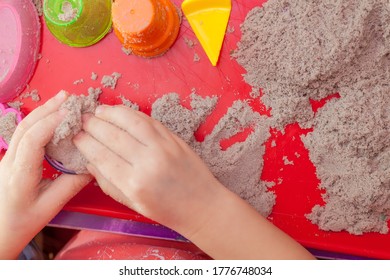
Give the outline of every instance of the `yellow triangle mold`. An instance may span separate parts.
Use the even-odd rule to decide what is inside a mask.
[[[216,66],[218,62],[228,23],[232,5],[231,0],[185,0],[182,4],[182,10],[207,55],[213,66]]]

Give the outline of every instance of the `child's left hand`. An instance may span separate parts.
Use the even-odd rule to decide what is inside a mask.
[[[69,200],[83,188],[92,178],[88,175],[62,175],[53,181],[42,178],[44,154],[46,145],[51,139],[55,130],[66,113],[58,110],[60,106],[68,97],[64,94],[59,94],[29,114],[17,127],[6,154],[0,163],[0,259],[9,259],[16,258],[26,245],[47,225]]]

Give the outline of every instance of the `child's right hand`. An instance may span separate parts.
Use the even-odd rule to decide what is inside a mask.
[[[310,254],[296,242],[260,215],[254,208],[220,184],[197,155],[192,151],[190,147],[157,121],[141,113],[122,106],[112,107],[105,106],[98,108],[95,116],[89,115],[84,118],[84,132],[74,137],[74,142],[90,163],[86,167],[95,177],[104,191],[119,202],[148,217],[182,234],[212,257],[218,259],[284,259],[313,258]]]
[[[96,111],[96,116],[90,115],[84,116],[83,128],[86,133],[82,133],[75,137],[74,141],[77,147],[89,161],[88,169],[96,178],[103,191],[121,203],[144,215],[181,233],[190,236],[200,228],[208,217],[207,209],[211,207],[218,194],[225,189],[214,177],[202,161],[187,144],[157,121],[140,112],[121,106],[112,107],[102,106]]]

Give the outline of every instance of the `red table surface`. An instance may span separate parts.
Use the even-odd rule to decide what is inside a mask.
[[[255,110],[266,114],[266,108],[257,100],[253,100],[249,95],[251,87],[245,83],[242,76],[246,72],[230,55],[241,36],[240,27],[250,9],[265,2],[261,0],[249,0],[241,1],[233,0],[233,7],[229,25],[230,32],[226,36],[218,66],[213,68],[199,43],[192,48],[187,45],[185,38],[198,42],[187,22],[184,18],[178,39],[172,49],[162,57],[151,59],[143,59],[138,57],[125,55],[121,50],[121,46],[113,32],[95,46],[79,49],[66,46],[58,42],[43,25],[42,56],[30,84],[30,89],[37,89],[42,99],[39,103],[23,98],[24,105],[22,111],[26,114],[62,89],[77,94],[86,94],[88,87],[101,87],[100,82],[102,76],[118,72],[122,74],[115,90],[105,88],[101,97],[101,102],[109,104],[118,104],[122,101],[117,97],[122,95],[140,105],[142,111],[150,113],[151,105],[158,98],[167,93],[176,92],[180,95],[185,106],[189,106],[190,94],[193,88],[202,96],[216,95],[220,97],[217,108],[195,134],[200,141],[212,131],[213,127],[236,99],[248,100]],[[343,232],[336,233],[323,231],[306,219],[304,215],[311,212],[312,206],[322,202],[314,167],[299,137],[306,131],[301,130],[298,125],[291,125],[286,130],[284,135],[276,131],[266,144],[266,150],[262,179],[276,182],[280,177],[284,180],[271,189],[277,194],[276,204],[269,218],[272,222],[306,247],[316,249],[373,258],[390,259],[390,236],[374,233],[356,236]],[[92,183],[66,205],[65,210],[88,213],[151,223],[152,221],[117,203],[100,191],[96,184]],[[294,165],[283,165],[283,155],[294,160]],[[45,176],[50,177],[56,172],[46,164]],[[97,81],[90,80],[92,71],[100,76]],[[84,79],[84,83],[77,85],[72,84],[78,79]],[[193,61],[195,53],[199,55],[200,62]],[[271,147],[271,140],[276,140],[277,147]],[[176,0],[175,3],[180,7],[181,1]],[[295,157],[295,153],[300,153],[300,158]]]

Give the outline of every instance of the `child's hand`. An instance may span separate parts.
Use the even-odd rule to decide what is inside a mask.
[[[84,116],[84,132],[77,135],[74,139],[75,144],[89,161],[88,170],[94,175],[104,192],[111,196],[119,202],[156,221],[189,236],[201,227],[205,219],[205,214],[220,191],[225,189],[214,177],[199,157],[192,151],[190,147],[160,123],[140,112],[121,106],[112,107],[102,106],[97,109],[95,116],[91,115]]]
[[[95,116],[89,115],[84,117],[84,131],[73,139],[76,145],[89,161],[88,170],[95,176],[104,192],[138,212],[181,233],[213,258],[222,259],[282,259],[313,258],[310,254],[296,242],[265,219],[252,207],[239,197],[228,190],[214,178],[207,167],[189,146],[158,122],[141,113],[122,106],[112,107],[104,106],[97,109]]]
[[[23,249],[29,242],[62,208],[77,192],[91,180],[90,176],[61,175],[54,181],[42,179],[43,163],[45,151],[44,147],[51,139],[55,129],[67,112],[57,111],[64,100],[68,97],[64,94],[60,94],[29,114],[18,126],[13,136],[7,152],[0,163],[0,259],[7,259],[16,258]]]

